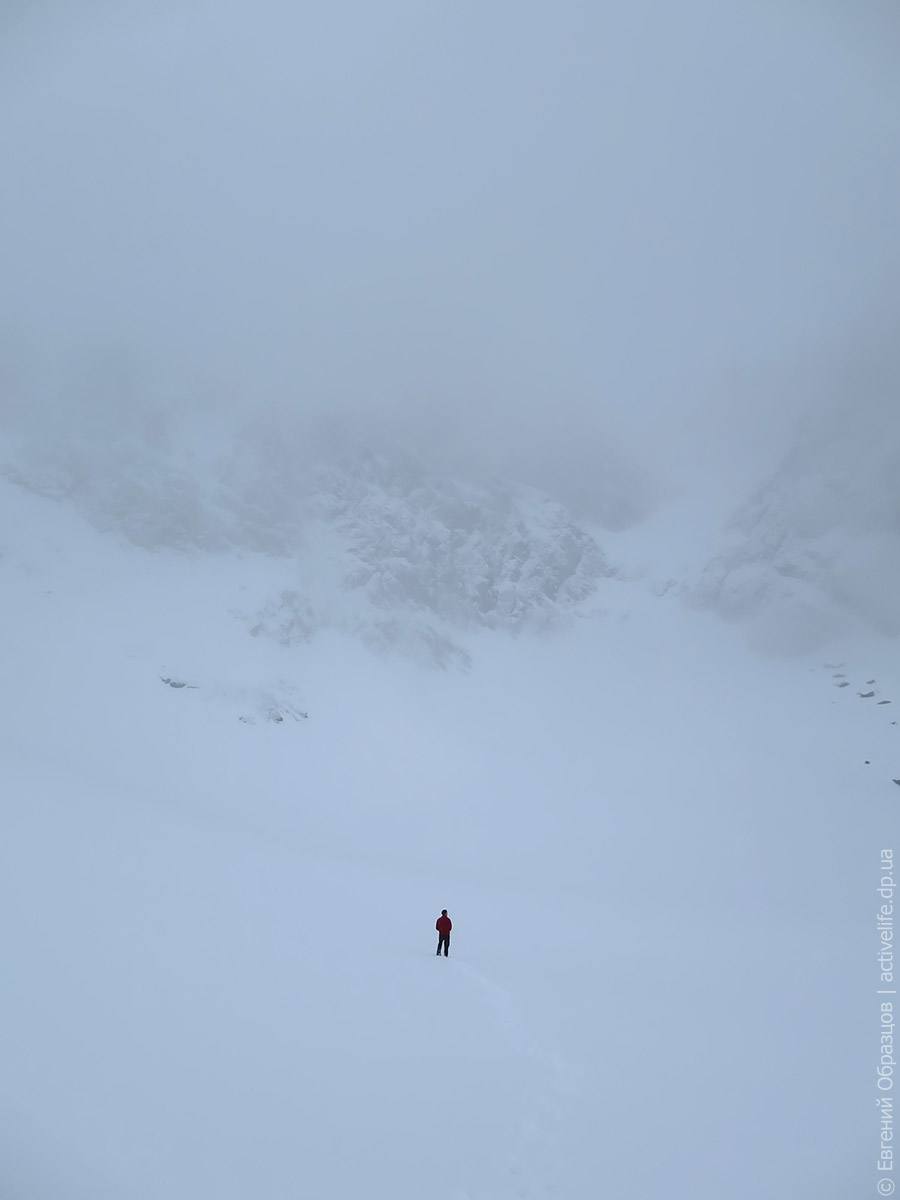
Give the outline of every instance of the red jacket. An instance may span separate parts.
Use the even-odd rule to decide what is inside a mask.
[[[437,919],[435,929],[442,935],[449,935],[452,928],[452,923],[449,917],[445,916],[441,916]]]

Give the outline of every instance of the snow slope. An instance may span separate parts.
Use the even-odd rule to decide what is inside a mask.
[[[245,615],[289,583],[290,562],[245,549],[190,556],[139,547],[93,529],[74,509],[3,482],[0,497],[0,645],[5,679],[0,737],[0,909],[5,914],[0,1099],[0,1195],[132,1200],[311,1196],[499,1200],[537,1196],[744,1200],[871,1195],[876,1177],[875,895],[881,846],[891,844],[899,773],[897,644],[874,636],[835,646],[803,662],[755,657],[725,624],[617,579],[597,613],[538,636],[475,627],[461,635],[471,672],[427,672],[406,658],[378,655],[337,626],[307,642],[250,636]],[[450,960],[435,959],[433,921],[443,906],[455,921]]]
[[[893,416],[897,409],[892,393],[862,391],[848,404],[819,406],[806,417],[782,463],[735,508],[718,540],[715,555],[688,590],[692,601],[742,623],[754,643],[776,651],[810,649],[855,627],[871,628],[892,637],[900,631],[900,429]]]

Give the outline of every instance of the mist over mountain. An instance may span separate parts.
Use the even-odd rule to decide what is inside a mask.
[[[758,450],[752,487],[747,462],[729,473],[727,457],[690,481],[677,457],[667,466],[611,435],[570,450],[565,474],[551,439],[542,471],[536,469],[536,440],[507,417],[507,450],[489,452],[501,438],[462,437],[459,422],[427,423],[397,409],[334,415],[282,406],[257,407],[194,397],[106,367],[68,395],[44,388],[30,397],[19,381],[7,380],[0,469],[11,480],[42,495],[72,503],[96,526],[146,549],[199,554],[233,550],[274,556],[292,564],[282,593],[269,601],[253,628],[301,641],[331,624],[351,622],[372,645],[403,645],[428,661],[470,661],[456,635],[472,628],[540,629],[572,613],[602,610],[603,581],[643,574],[650,585],[739,624],[759,649],[799,654],[855,626],[897,633],[900,430],[889,371],[869,400],[837,400],[813,408],[786,432],[785,449],[766,466]]]
[[[0,975],[0,1195],[22,1200],[500,1200],[846,1198],[884,1189],[878,1122],[893,985],[889,912],[900,763],[900,408],[896,283],[900,269],[900,25],[891,0],[490,3],[86,0],[74,7],[36,0],[0,9],[0,663],[0,905],[5,916]],[[453,918],[450,958],[436,956],[431,930],[443,907]]]
[[[353,0],[326,11],[298,11],[283,1],[187,4],[8,6],[0,124],[9,168],[0,207],[5,269],[0,311],[2,375],[19,379],[25,399],[3,388],[2,404],[37,405],[51,392],[51,422],[74,400],[106,396],[108,409],[149,399],[208,411],[208,437],[231,408],[324,416],[379,451],[379,437],[431,455],[438,449],[553,494],[585,518],[622,528],[682,483],[738,463],[748,493],[786,451],[790,425],[816,398],[768,385],[769,364],[819,359],[888,304],[897,269],[895,120],[898,83],[880,48],[894,26],[876,0],[846,14],[840,5],[742,5],[730,11],[703,0],[675,13],[659,3],[615,11],[575,2],[556,12],[531,4],[428,6],[395,0],[377,12]]]
[[[881,401],[853,402],[806,420],[780,466],[737,508],[723,528],[722,548],[703,574],[693,599],[728,617],[747,619],[761,643],[785,650],[806,650],[840,633],[856,622],[895,637],[900,630],[900,439],[895,405]]]

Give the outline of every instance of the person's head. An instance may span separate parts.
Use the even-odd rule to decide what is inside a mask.
[[[447,910],[445,909],[441,911],[441,915],[443,916],[447,916]]]

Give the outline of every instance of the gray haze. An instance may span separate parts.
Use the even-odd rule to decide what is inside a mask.
[[[184,4],[79,4],[77,17],[54,4],[6,4],[0,28],[0,139],[2,146],[0,331],[7,408],[62,403],[105,388],[116,402],[157,385],[170,403],[314,413],[375,432],[387,427],[529,475],[589,504],[591,470],[612,449],[622,470],[680,473],[775,460],[798,411],[854,398],[851,378],[871,339],[886,372],[900,250],[897,228],[900,37],[893,5],[882,3],[638,3],[393,0],[298,6],[285,0],[198,0]],[[884,420],[898,408],[888,386]]]

